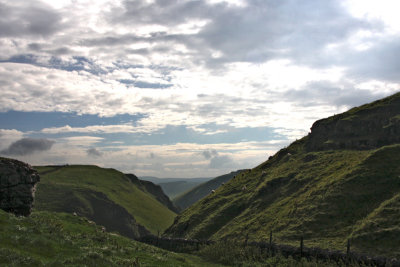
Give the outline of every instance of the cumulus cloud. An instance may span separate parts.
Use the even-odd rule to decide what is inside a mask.
[[[66,112],[111,117],[117,114],[142,115],[139,121],[92,125],[50,125],[14,136],[0,136],[0,150],[7,151],[8,146],[25,136],[58,137],[63,145],[80,148],[74,157],[81,160],[106,160],[106,154],[96,159],[87,156],[87,151],[100,143],[133,142],[132,136],[148,136],[151,144],[160,144],[158,137],[165,132],[163,143],[187,142],[210,143],[200,149],[191,150],[191,163],[182,156],[179,163],[170,153],[166,156],[158,150],[154,152],[161,165],[136,165],[144,172],[150,172],[150,168],[158,168],[159,173],[171,173],[192,167],[199,173],[209,165],[230,167],[229,157],[238,165],[240,161],[231,152],[220,148],[219,143],[228,142],[224,137],[246,133],[235,141],[261,140],[259,131],[266,130],[265,140],[280,141],[301,137],[315,120],[343,111],[347,108],[383,97],[400,90],[398,71],[400,67],[398,57],[400,49],[398,15],[393,1],[385,1],[379,9],[369,6],[375,1],[352,0],[301,1],[245,0],[214,0],[194,1],[162,0],[146,1],[134,0],[98,1],[0,0],[0,84],[1,88],[0,112],[17,111]],[[152,150],[137,152],[147,159]],[[353,3],[362,7],[362,12],[355,12]],[[123,167],[132,163],[113,162]],[[269,134],[271,130],[284,136]]]
[[[29,155],[34,153],[39,152],[50,150],[53,145],[55,142],[51,140],[45,139],[23,138],[11,144],[7,149],[0,151],[1,154],[7,155],[11,155],[20,156]]]
[[[97,149],[95,148],[91,148],[87,150],[86,151],[87,155],[91,157],[100,157],[104,154]]]

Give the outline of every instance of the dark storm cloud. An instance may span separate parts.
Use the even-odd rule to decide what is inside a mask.
[[[0,151],[1,154],[8,155],[12,155],[21,156],[33,154],[33,153],[38,152],[50,150],[52,146],[55,142],[51,140],[45,139],[23,138],[11,144],[7,149]]]
[[[102,155],[102,153],[98,150],[95,148],[91,148],[87,150],[86,151],[87,155],[91,157],[101,157]]]
[[[48,36],[58,31],[63,27],[61,22],[62,18],[59,13],[48,6],[37,1],[20,1],[0,1],[0,37],[11,37],[32,36],[36,35],[41,36]]]

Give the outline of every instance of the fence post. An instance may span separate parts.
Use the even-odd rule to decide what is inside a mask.
[[[272,229],[270,232],[269,243],[269,255],[272,256],[273,256],[273,249],[272,245],[273,235]]]
[[[350,239],[348,239],[347,242],[347,247],[346,254],[349,259],[351,251],[351,249],[350,251],[351,247]]]
[[[304,247],[303,236],[301,236],[300,243],[300,257],[303,257],[303,251]]]
[[[270,232],[269,243],[270,249],[272,246],[272,230]]]

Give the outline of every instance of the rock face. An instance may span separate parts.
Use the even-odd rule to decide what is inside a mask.
[[[36,183],[40,180],[38,173],[27,164],[13,159],[0,158],[0,208],[8,212],[11,212],[18,215],[28,216],[31,212],[33,204]]]
[[[307,151],[316,151],[338,149],[347,149],[364,150],[377,148],[386,145],[395,144],[400,142],[400,92],[390,97],[368,104],[353,109],[345,113],[321,120],[315,122],[311,128],[311,132],[308,136],[307,145]]]

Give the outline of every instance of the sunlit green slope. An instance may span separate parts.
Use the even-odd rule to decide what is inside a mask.
[[[106,169],[95,166],[75,165],[66,166],[36,167],[41,177],[41,180],[37,188],[35,200],[35,210],[43,210],[63,212],[76,212],[110,228],[128,236],[134,237],[141,229],[133,225],[135,220],[141,225],[154,233],[165,230],[174,220],[176,214],[163,205],[147,192],[142,190],[122,173],[113,169]]]

